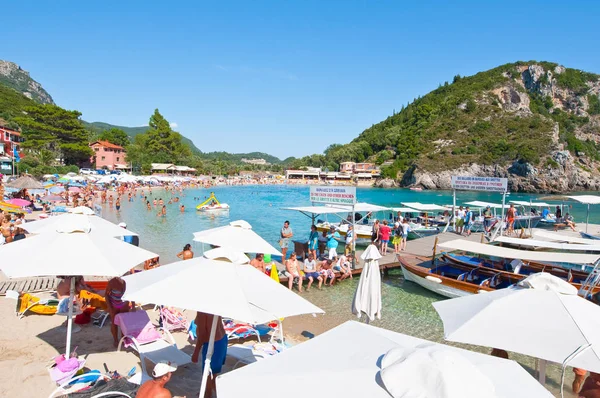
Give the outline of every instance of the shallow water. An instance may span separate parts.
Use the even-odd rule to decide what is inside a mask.
[[[184,192],[181,202],[168,205],[167,217],[158,217],[156,207],[149,211],[139,197],[132,202],[123,201],[120,213],[104,205],[103,216],[114,222],[126,222],[129,229],[140,234],[140,245],[160,255],[162,265],[177,260],[176,255],[186,243],[191,243],[197,254],[201,253],[201,244],[193,244],[193,232],[224,225],[231,221],[241,219],[248,221],[256,232],[276,247],[283,221],[290,220],[296,239],[307,238],[311,219],[295,211],[282,210],[282,207],[303,206],[310,205],[308,198],[308,187],[286,186],[245,186],[240,187],[216,187],[212,189],[191,189]],[[403,279],[401,271],[393,271],[383,281],[382,291],[383,307],[383,318],[372,325],[443,343],[443,330],[441,321],[430,303],[444,298]],[[303,295],[327,312],[322,322],[329,328],[351,319],[356,319],[351,313],[350,308],[358,277],[321,291],[313,289]],[[414,202],[444,204],[452,204],[452,191],[428,191],[418,192],[402,189],[386,189],[358,188],[358,201],[390,206],[400,206],[400,202]],[[195,212],[195,205],[209,195],[213,190],[219,200],[232,206],[229,213],[211,214]],[[501,203],[501,194],[461,192],[457,203],[478,200]],[[547,386],[554,394],[558,394],[560,374],[558,365],[549,365]],[[535,368],[535,360],[524,356],[511,354],[511,358],[517,360],[530,371]],[[586,208],[581,205],[573,204],[572,212],[577,220],[584,220]],[[541,195],[513,195],[512,200],[533,200]],[[166,192],[162,190],[154,190],[152,197],[168,199]],[[462,345],[458,346],[482,352],[490,352],[488,348]],[[600,222],[600,218],[592,212],[590,222]],[[179,203],[184,203],[186,210],[180,214]],[[572,379],[572,372],[567,370],[568,384]],[[565,396],[573,396],[566,392]]]

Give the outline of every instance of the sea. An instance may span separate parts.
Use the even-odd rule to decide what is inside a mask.
[[[308,186],[269,185],[223,186],[184,190],[179,203],[167,204],[167,217],[158,217],[158,207],[147,210],[145,202],[138,196],[130,203],[124,197],[119,211],[104,204],[101,216],[115,223],[125,222],[128,229],[140,234],[140,246],[160,255],[161,265],[177,261],[176,254],[188,243],[192,244],[192,248],[198,256],[203,250],[202,244],[193,242],[193,233],[207,229],[222,226],[236,220],[244,220],[250,223],[256,232],[276,247],[283,222],[289,221],[294,233],[294,239],[307,239],[312,219],[296,211],[286,210],[287,207],[310,206]],[[413,283],[405,281],[400,270],[395,270],[382,280],[383,315],[381,320],[376,320],[373,325],[433,341],[443,342],[443,329],[441,321],[431,304],[444,298],[428,291]],[[401,207],[403,202],[419,202],[425,204],[449,205],[453,203],[452,191],[416,191],[401,189],[357,188],[358,201],[385,206]],[[320,291],[315,289],[303,294],[307,299],[324,309],[331,324],[338,324],[357,317],[351,314],[350,307],[359,278],[355,278]],[[578,223],[585,222],[587,206],[568,200],[549,200],[548,195],[524,194],[510,194],[506,200],[541,201],[555,205],[565,204]],[[457,205],[476,200],[502,204],[502,195],[498,193],[459,191],[457,195]],[[195,206],[208,198],[213,191],[219,201],[230,206],[229,212],[208,214],[195,211]],[[547,386],[555,395],[559,392],[560,366],[549,365]],[[536,366],[534,358],[511,354],[511,358],[517,360],[532,374]],[[145,193],[150,201],[161,198],[167,203],[172,195],[161,189],[155,189],[150,195],[147,189]],[[600,212],[592,206],[589,218],[590,223],[600,223]],[[483,352],[489,352],[489,348],[456,344],[461,347]],[[567,370],[567,381],[572,380],[572,372]],[[186,207],[183,213],[178,208],[182,204]],[[334,221],[336,217],[329,215],[329,220]]]

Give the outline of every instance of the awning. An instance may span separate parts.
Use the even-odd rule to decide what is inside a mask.
[[[544,262],[561,262],[577,264],[593,264],[600,256],[600,255],[583,254],[567,253],[527,251],[507,248],[458,239],[442,243],[438,243],[438,247],[453,250],[459,250],[474,253],[511,259],[517,259]]]
[[[423,212],[428,211],[434,211],[439,210],[441,211],[448,210],[447,208],[434,204],[424,204],[417,202],[402,202],[402,205],[415,209],[415,210]]]
[[[417,213],[418,211],[414,209],[406,207],[393,207],[389,209],[395,212],[408,213]]]
[[[359,202],[354,205],[355,212],[368,212],[389,211],[390,208],[382,206],[367,203],[363,202]],[[344,205],[335,206],[331,205],[326,207],[331,207],[340,208],[347,212],[352,212],[352,206]]]
[[[303,207],[290,207],[282,208],[282,210],[289,210],[298,211],[310,217],[313,215],[326,214],[331,214],[347,212],[348,210],[339,207],[321,206],[307,206]]]
[[[485,208],[490,205],[490,208],[496,208],[500,209],[503,207],[502,204],[498,204],[480,201],[472,201],[470,202],[466,202],[465,205],[473,206],[477,208]],[[507,207],[509,206],[504,206]]]
[[[532,239],[523,239],[511,237],[500,236],[495,239],[494,242],[499,242],[511,244],[515,245],[526,246],[536,248],[541,248],[554,249],[566,251],[583,251],[600,252],[600,245],[600,241],[598,241],[599,244],[593,245],[589,245],[573,244],[544,241]]]
[[[552,240],[552,241],[565,242],[576,243],[586,245],[597,245],[600,241],[592,239],[588,239],[576,237],[567,236],[562,234],[553,232],[540,230],[536,229],[533,233],[535,237],[540,237]]]
[[[516,200],[514,201],[509,201],[509,203],[512,203],[521,206],[544,207],[550,207],[551,205],[544,202],[534,202],[520,201]]]
[[[600,204],[600,196],[590,195],[579,195],[575,196],[566,196],[569,198],[577,201],[583,204]]]

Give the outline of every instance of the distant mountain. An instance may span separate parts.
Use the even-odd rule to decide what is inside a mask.
[[[113,128],[117,128],[123,130],[132,140],[137,135],[145,132],[150,128],[147,126],[133,127],[129,127],[109,124],[104,122],[91,122],[82,121],[87,129],[100,133],[101,132]],[[182,136],[182,141],[189,146],[194,153],[199,153],[201,152],[189,138]]]
[[[206,153],[202,153],[202,157],[209,160],[213,159],[215,160],[232,161],[230,162],[241,163],[241,159],[263,159],[267,162],[271,164],[283,164],[282,160],[272,155],[265,153],[260,152],[242,153],[238,153],[234,154],[226,152],[210,152]]]
[[[0,60],[0,83],[8,87],[12,88],[21,93],[26,97],[42,104],[55,104],[49,93],[38,82],[31,78],[30,74],[15,63],[7,61]]]

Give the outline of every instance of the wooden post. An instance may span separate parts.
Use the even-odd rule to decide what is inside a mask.
[[[435,238],[433,249],[432,261],[432,265],[435,265],[435,262],[437,247],[439,237],[437,235]]]
[[[480,244],[481,242],[483,245],[485,237],[485,233],[482,233],[481,236]]]

